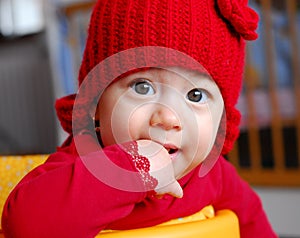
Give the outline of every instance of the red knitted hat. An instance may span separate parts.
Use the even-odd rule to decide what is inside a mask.
[[[191,57],[202,65],[214,79],[221,91],[224,101],[226,113],[226,135],[222,154],[228,153],[237,137],[239,132],[240,114],[235,108],[240,91],[244,67],[245,49],[245,40],[253,40],[257,38],[256,30],[258,22],[258,16],[252,9],[247,6],[247,0],[99,0],[96,4],[92,13],[86,46],[79,74],[79,86],[96,65],[114,54],[137,47],[154,46],[166,47],[183,53]],[[60,121],[65,130],[72,133],[72,109],[74,97],[57,100],[56,107]],[[84,126],[89,110],[85,108],[85,111],[81,111],[77,116]],[[90,90],[89,97],[95,99],[100,95]]]

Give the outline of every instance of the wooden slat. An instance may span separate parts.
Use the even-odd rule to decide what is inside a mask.
[[[231,162],[238,170],[240,167],[239,159],[238,150],[238,145],[236,142],[233,148],[228,155],[230,163]]]
[[[79,11],[86,11],[92,9],[92,8],[95,4],[96,0],[92,0],[88,1],[85,1],[81,2],[73,3],[68,4],[62,9],[67,17],[69,17],[74,14],[75,14]]]
[[[68,40],[71,50],[73,62],[73,65],[76,73],[79,68],[81,63],[82,58],[80,40],[79,38],[80,34],[80,30],[78,26],[78,22],[76,22],[76,17],[73,16],[75,15],[71,15],[70,17],[69,15],[68,21],[70,32],[68,35]]]
[[[300,30],[297,27],[296,12],[297,4],[296,0],[289,0],[284,2],[286,2],[286,5],[287,13],[289,24],[289,32],[291,43],[291,52],[297,52],[292,54],[292,69],[293,75],[294,89],[295,107],[296,105],[295,112],[295,123],[297,135],[297,142],[298,154],[298,164],[300,164],[300,67],[299,51],[300,52],[299,46],[299,42],[297,38],[297,29]]]
[[[271,0],[263,0],[262,3],[263,14],[263,18],[265,25],[265,43],[266,55],[267,67],[269,74],[269,88],[271,108],[272,115],[271,122],[272,137],[275,165],[274,169],[277,171],[283,171],[285,166],[284,157],[283,137],[282,132],[282,125],[279,105],[278,100],[277,81],[277,77],[275,69],[275,57],[274,52],[275,48],[272,34],[271,15]]]
[[[73,65],[75,76],[80,68],[82,57],[81,44],[80,40],[80,36],[82,29],[80,29],[81,22],[79,22],[79,14],[83,14],[81,15],[88,14],[92,11],[92,9],[95,4],[96,0],[88,0],[90,1],[85,1],[72,3],[68,3],[59,9],[63,12],[67,19],[68,27],[68,33],[67,37],[68,45],[70,46],[72,57],[72,67]],[[88,23],[86,23],[86,31],[87,33]]]
[[[251,70],[246,71],[245,78],[244,83],[245,81],[245,93],[246,101],[248,112],[248,118],[247,122],[249,138],[250,156],[251,160],[250,167],[251,165],[251,170],[260,170],[261,168],[261,152],[260,154],[261,148],[259,134],[259,127],[257,117],[256,107],[254,97],[254,92],[257,86],[256,84],[257,80],[256,79],[257,75],[254,75]],[[248,56],[247,54],[247,59],[249,60]]]
[[[238,170],[240,176],[252,185],[265,186],[277,186],[283,187],[281,186],[290,187],[300,187],[300,173],[299,169],[289,169],[278,171],[271,169],[266,169],[263,171],[254,171],[256,170],[251,171],[246,169],[241,169],[243,170]]]

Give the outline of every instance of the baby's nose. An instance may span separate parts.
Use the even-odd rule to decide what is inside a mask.
[[[177,130],[181,130],[182,128],[180,121],[180,120],[172,110],[166,106],[160,105],[158,105],[156,109],[153,113],[150,119],[150,125],[154,127],[160,127],[164,129],[165,130],[170,130],[174,129]]]

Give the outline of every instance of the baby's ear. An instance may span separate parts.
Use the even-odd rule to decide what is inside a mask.
[[[94,121],[98,121],[99,119],[99,115],[100,111],[99,106],[99,102],[96,106],[96,110],[92,107],[89,112],[90,117],[93,118]]]

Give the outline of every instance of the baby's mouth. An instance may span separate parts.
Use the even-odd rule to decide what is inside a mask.
[[[169,154],[173,154],[177,152],[179,150],[177,149],[169,149],[168,152]]]
[[[167,144],[163,145],[164,147],[168,152],[171,156],[176,154],[178,152],[178,148],[175,146],[170,144]]]

